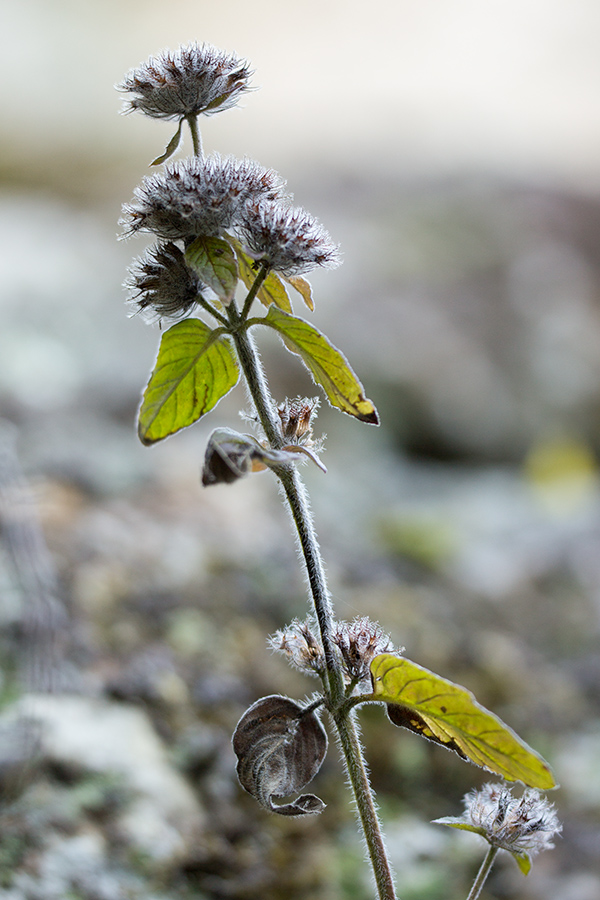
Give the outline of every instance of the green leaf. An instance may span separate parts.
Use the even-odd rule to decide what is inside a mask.
[[[467,823],[463,818],[453,817],[444,817],[432,820],[432,824],[441,824],[450,827],[475,833],[487,839],[487,834],[486,829],[481,826],[477,826]]]
[[[149,166],[156,166],[166,161],[175,153],[179,146],[181,138],[183,119],[181,119],[178,128],[176,132],[169,142],[163,154],[162,154],[151,162]]]
[[[285,279],[302,297],[306,306],[308,307],[311,312],[314,311],[314,303],[312,295],[312,289],[310,283],[301,276],[290,276]]]
[[[362,385],[344,357],[338,349],[334,347],[324,335],[303,319],[290,315],[272,305],[265,317],[254,322],[269,326],[279,332],[289,350],[300,356],[312,375],[314,381],[322,386],[330,403],[345,412],[369,424],[378,424],[377,412],[371,401],[365,398]]]
[[[284,311],[291,313],[292,309],[290,300],[284,285],[277,273],[270,271],[266,277],[256,295],[260,302],[267,308],[273,304]],[[240,242],[232,238],[231,242],[237,255],[240,277],[249,291],[252,287],[258,275],[253,265],[254,261],[242,250]]]
[[[481,836],[489,843],[489,834],[487,829],[481,826],[477,826],[467,823],[463,818],[449,817],[445,817],[432,820],[432,824],[441,824],[450,827],[475,833]],[[518,852],[508,850],[515,859],[522,873],[526,876],[531,869],[532,864],[530,855],[526,851]]]
[[[520,781],[531,787],[546,790],[556,786],[549,765],[496,716],[478,703],[470,691],[445,679],[406,659],[389,654],[380,654],[372,662],[373,699],[389,704],[388,713],[394,724],[407,728],[458,753],[462,757],[511,781]]]
[[[221,238],[199,236],[186,249],[185,256],[187,264],[197,273],[201,280],[211,288],[225,305],[229,304],[234,296],[238,280],[238,269],[234,252],[229,243]]]
[[[174,325],[163,335],[155,367],[144,394],[138,420],[138,433],[142,443],[149,445],[163,439],[196,421],[215,406],[236,384],[239,378],[239,368],[230,341],[222,335],[221,329],[212,330],[199,319],[189,318]]]
[[[524,875],[528,875],[530,871],[532,866],[531,857],[525,852],[521,853],[512,853],[512,854],[518,865],[521,871]]]

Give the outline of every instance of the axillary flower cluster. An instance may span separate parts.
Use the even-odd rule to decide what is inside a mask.
[[[486,840],[492,849],[510,852],[526,875],[531,866],[531,858],[544,851],[554,847],[553,838],[561,833],[562,828],[553,805],[535,789],[526,789],[521,797],[514,797],[507,785],[487,783],[481,789],[467,793],[464,798],[464,812],[461,818],[448,817],[435,820],[435,823],[477,833]]]
[[[117,88],[135,96],[127,102],[123,112],[137,111],[153,118],[178,120],[179,128],[164,155],[154,162],[164,162],[178,148],[183,121],[190,123],[196,151],[193,157],[167,165],[162,173],[145,177],[130,203],[125,205],[121,222],[126,236],[142,233],[153,234],[159,241],[131,266],[127,283],[132,304],[150,320],[182,319],[191,313],[199,297],[211,292],[186,265],[182,250],[198,237],[234,236],[251,259],[286,277],[302,275],[317,267],[336,267],[340,262],[339,250],[323,227],[308,211],[292,205],[283,180],[276,172],[246,158],[222,157],[217,153],[204,157],[195,122],[199,115],[211,115],[234,106],[249,87],[250,70],[246,62],[206,44],[191,44],[174,53],[166,52],[132,70]]]

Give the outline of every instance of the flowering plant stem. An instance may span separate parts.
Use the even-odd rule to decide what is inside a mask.
[[[162,336],[155,367],[146,388],[138,416],[138,433],[143,444],[151,445],[198,421],[235,387],[242,371],[265,440],[224,428],[215,429],[209,439],[202,471],[202,485],[228,483],[269,467],[277,477],[295,527],[315,613],[271,637],[271,648],[285,654],[293,665],[320,678],[324,690],[308,705],[277,694],[256,700],[240,718],[232,738],[240,784],[268,811],[287,816],[319,814],[325,806],[321,798],[306,792],[288,804],[275,801],[298,794],[318,772],[327,751],[327,735],[315,710],[325,706],[337,734],[374,874],[379,900],[395,900],[394,884],[361,745],[354,706],[363,703],[385,704],[390,722],[432,740],[495,773],[529,786],[520,800],[500,785],[487,785],[475,795],[469,795],[464,819],[446,818],[436,822],[486,835],[492,845],[467,900],[477,900],[499,846],[510,851],[525,874],[530,870],[530,856],[548,847],[560,827],[552,808],[536,790],[556,787],[549,765],[465,689],[406,659],[376,624],[361,616],[349,623],[334,618],[307,492],[294,464],[305,456],[325,471],[317,455],[321,444],[312,440],[311,418],[320,400],[299,397],[275,406],[251,332],[256,324],[277,331],[287,348],[299,357],[332,406],[366,424],[378,425],[378,412],[343,354],[313,324],[294,314],[291,301],[298,293],[311,313],[314,308],[311,287],[303,275],[317,267],[331,268],[340,264],[339,249],[315,218],[303,208],[292,206],[280,175],[252,161],[204,154],[197,118],[230,108],[247,89],[250,70],[246,62],[206,44],[193,43],[150,60],[129,73],[118,89],[134,95],[125,108],[159,119],[178,120],[178,129],[153,165],[165,163],[178,149],[184,124],[190,128],[194,157],[167,166],[162,174],[144,178],[131,203],[124,206],[126,234],[152,233],[158,241],[130,268],[131,301],[152,320],[177,320]],[[269,308],[263,317],[249,317],[256,298]],[[218,322],[216,329],[191,313],[200,309]],[[238,306],[234,297],[242,283],[249,290]]]
[[[477,900],[490,872],[499,848],[494,846],[490,846],[481,866],[471,889],[466,900]]]
[[[325,658],[326,676],[324,683],[326,705],[337,731],[372,866],[380,900],[395,900],[396,896],[390,865],[386,853],[380,824],[361,746],[354,714],[345,701],[344,682],[338,655],[335,651],[331,636],[333,617],[322,559],[316,536],[305,486],[293,464],[276,468],[297,532],[319,628]],[[253,340],[243,326],[243,318],[233,301],[227,309],[230,324],[237,326],[232,332],[242,370],[264,432],[273,449],[279,449],[283,443],[274,413],[275,408]],[[259,273],[251,291],[255,291],[257,282],[264,280],[264,273]]]

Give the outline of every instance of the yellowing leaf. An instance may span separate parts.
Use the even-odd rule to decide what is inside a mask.
[[[138,432],[141,442],[147,445],[157,442],[191,424],[213,408],[221,398],[235,386],[239,377],[238,364],[229,340],[222,336],[220,329],[213,331],[201,320],[190,318],[176,324],[163,334],[155,367],[144,394],[138,420]]]
[[[440,824],[457,829],[471,832],[479,835],[488,841],[489,831],[484,827],[471,824],[465,821],[464,818],[448,817],[444,817],[433,820],[431,824]],[[526,875],[530,872],[532,864],[530,855],[524,851],[519,852],[514,850],[509,851],[517,863],[522,873]]]
[[[258,291],[256,297],[267,308],[272,304],[287,312],[293,312],[290,300],[284,285],[277,273],[270,271]],[[252,258],[242,251],[241,244],[235,239],[231,238],[231,242],[237,255],[240,277],[249,291],[256,280],[257,272],[254,268]]]
[[[187,263],[198,275],[201,280],[211,288],[225,305],[229,304],[234,296],[238,280],[238,270],[235,255],[230,245],[227,241],[214,237],[205,237],[199,236],[186,248],[185,257]]]
[[[306,305],[310,311],[314,311],[314,303],[312,295],[312,289],[310,283],[301,276],[291,276],[286,278],[286,280],[302,297]]]
[[[511,781],[520,781],[531,787],[546,790],[556,786],[548,764],[496,716],[478,703],[470,691],[445,679],[406,659],[389,654],[380,654],[372,662],[373,699],[388,703],[388,713],[392,721],[452,750],[474,763]]]
[[[521,871],[524,875],[528,875],[531,870],[532,865],[531,858],[528,853],[522,852],[524,853],[514,853],[512,854],[518,865]]]
[[[269,326],[279,332],[288,348],[294,353],[300,356],[312,375],[314,381],[322,386],[330,403],[344,412],[370,424],[378,424],[377,412],[372,402],[364,396],[362,385],[341,352],[331,344],[325,336],[305,320],[288,314],[272,305],[266,316],[256,322]]]

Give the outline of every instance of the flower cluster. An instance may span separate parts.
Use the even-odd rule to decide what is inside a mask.
[[[154,311],[154,319],[183,317],[193,308],[192,291],[193,277],[186,269],[186,263],[171,249],[164,251],[164,242],[179,242],[186,248],[195,238],[234,237],[240,240],[243,250],[259,265],[288,277],[297,276],[320,266],[333,267],[340,263],[338,248],[317,220],[305,210],[291,205],[291,198],[284,193],[285,182],[274,170],[265,168],[253,160],[214,155],[204,158],[197,140],[198,156],[167,165],[162,173],[145,177],[130,203],[124,205],[121,223],[125,237],[148,232],[162,242],[136,264],[132,282],[133,299],[141,309]],[[173,53],[167,52],[150,59],[128,74],[118,88],[135,96],[127,104],[126,111],[137,110],[153,118],[180,119],[179,129],[165,152],[155,163],[163,162],[177,149],[183,120],[191,121],[200,114],[211,114],[234,105],[242,92],[248,91],[249,66],[234,54],[226,54],[207,44],[190,44]],[[180,287],[175,286],[176,277],[183,279]]]
[[[468,793],[464,798],[465,810],[461,818],[448,817],[435,820],[435,823],[474,832],[482,836],[494,849],[508,851],[514,856],[522,871],[527,874],[531,866],[530,858],[543,851],[554,847],[553,838],[562,832],[562,826],[557,817],[554,806],[536,790],[527,788],[520,798],[516,798],[505,785],[487,783],[479,790]]]
[[[369,666],[376,655],[395,651],[388,635],[383,632],[379,625],[363,616],[350,622],[335,622],[331,639],[339,651],[345,680],[349,684],[357,685],[369,679]],[[271,649],[284,654],[292,665],[310,674],[324,675],[325,670],[325,659],[321,642],[317,635],[317,624],[312,618],[302,622],[295,619],[288,627],[275,633],[269,640]]]
[[[284,183],[276,172],[248,159],[239,160],[215,154],[206,158],[194,157],[168,165],[163,173],[145,177],[134,193],[134,200],[123,208],[124,215],[121,221],[127,235],[142,232],[152,233],[164,240],[188,240],[198,236],[217,236],[238,224],[246,203],[251,200],[272,199],[282,196]]]
[[[464,799],[465,811],[463,815],[464,820],[477,828],[492,846],[517,854],[525,853],[531,856],[553,847],[552,838],[563,830],[554,808],[536,789],[526,789],[520,798],[515,798],[506,786],[487,783],[479,790],[467,794]]]
[[[152,322],[163,319],[178,319],[188,314],[197,303],[202,287],[199,278],[186,264],[183,252],[172,242],[152,246],[143,256],[134,261],[129,270],[129,277],[124,286],[130,289],[130,302]]]
[[[324,654],[320,639],[316,638],[317,628],[317,622],[310,618],[303,622],[295,618],[291,624],[284,629],[278,631],[269,638],[268,642],[271,649],[286,656],[291,665],[310,674],[324,675],[326,667]]]
[[[395,651],[389,635],[384,633],[378,623],[372,621],[366,617],[357,617],[351,623],[343,622],[336,623],[333,635],[333,640],[340,652],[345,672],[349,680],[358,684],[370,678],[370,666],[373,659],[381,653],[402,652],[403,648]]]
[[[252,73],[244,60],[240,60],[235,54],[227,54],[208,44],[192,44],[181,47],[174,53],[167,51],[131,70],[121,83],[117,86],[118,90],[137,95],[125,104],[124,112],[139,111],[150,117],[169,120],[202,114],[210,115],[234,106],[243,92],[249,90],[248,81]]]
[[[250,256],[257,261],[265,262],[270,268],[288,277],[300,275],[318,266],[330,268],[338,266],[341,261],[338,246],[333,243],[328,233],[310,213],[300,207],[291,207],[281,202],[260,200],[245,205],[241,225],[241,232],[245,246]]]

